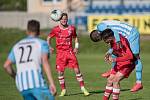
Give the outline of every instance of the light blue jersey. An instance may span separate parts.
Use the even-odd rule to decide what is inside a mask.
[[[114,36],[115,36],[117,42],[121,40],[120,39],[119,34],[123,35],[124,37],[128,39],[130,46],[131,49],[134,54],[139,54],[140,50],[139,44],[140,44],[139,42],[140,38],[139,33],[136,28],[131,25],[128,24],[123,22],[112,20],[104,20],[106,21],[102,21],[99,25],[98,23],[97,28],[99,31],[103,31],[108,28],[112,30],[114,32]]]
[[[49,47],[46,41],[42,40],[38,38],[32,37],[28,37],[24,39],[23,39],[17,43],[15,45],[9,54],[8,59],[12,61],[12,62],[16,64],[16,70],[17,68],[16,75],[16,85],[19,91],[23,91],[25,90],[37,88],[46,87],[45,81],[43,77],[42,70],[42,63],[41,58],[42,54],[46,53],[47,55],[49,52]]]
[[[114,37],[115,35],[116,42],[120,41],[119,33],[120,34],[124,36],[124,37],[128,39],[130,45],[131,51],[132,49],[133,54],[139,54],[140,52],[140,35],[137,29],[131,25],[128,24],[123,22],[112,20],[106,20],[104,21],[103,21],[99,24],[97,26],[97,30],[102,31],[103,31],[108,28],[111,29],[114,33]],[[136,69],[136,77],[137,81],[141,81],[142,79],[142,64],[140,59],[138,59],[135,61]],[[111,49],[110,48],[108,52],[111,53],[114,51]],[[113,68],[115,64],[116,63],[112,63]]]

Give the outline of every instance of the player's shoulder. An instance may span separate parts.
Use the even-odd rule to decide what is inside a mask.
[[[55,27],[54,25],[53,30],[57,30],[60,29],[59,25],[56,26]]]
[[[36,38],[39,43],[42,44],[47,44],[48,45],[46,40],[44,40],[40,38]]]
[[[76,27],[73,25],[69,25],[69,27],[74,28]]]
[[[70,28],[73,30],[77,28],[73,25],[69,25],[69,29]]]

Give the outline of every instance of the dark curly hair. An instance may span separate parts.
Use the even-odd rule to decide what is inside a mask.
[[[110,29],[104,29],[106,30],[102,31],[101,36],[103,40],[105,40],[110,37],[114,36],[114,32]]]

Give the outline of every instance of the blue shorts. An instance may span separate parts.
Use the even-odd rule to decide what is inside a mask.
[[[140,52],[140,35],[137,29],[135,28],[133,28],[131,33],[127,39],[128,39],[130,45],[131,51],[132,49],[133,54],[139,54]]]
[[[48,88],[44,87],[42,88],[36,88],[22,91],[21,93],[23,96],[24,100],[54,100],[54,95],[53,97]]]

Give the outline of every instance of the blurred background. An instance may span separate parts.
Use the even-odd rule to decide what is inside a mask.
[[[150,0],[0,0],[0,27],[13,28],[26,29],[26,24],[28,20],[33,18],[39,20],[41,23],[41,28],[51,28],[57,23],[50,20],[50,12],[54,9],[59,9],[65,12],[68,12],[69,16],[69,23],[73,24],[80,30],[91,32],[90,31],[95,28],[96,24],[103,20],[104,19],[113,19],[125,21],[129,23],[134,25],[139,28],[141,34],[149,34],[150,32]],[[85,31],[84,34],[88,34]]]
[[[59,9],[69,14],[69,23],[75,25],[77,29],[77,33],[79,34],[80,46],[79,54],[77,55],[82,74],[83,74],[87,88],[91,94],[90,96],[86,97],[82,94],[76,81],[74,77],[74,73],[68,68],[65,73],[66,81],[68,92],[68,96],[62,97],[56,96],[56,100],[101,100],[105,87],[106,79],[100,77],[100,74],[111,68],[104,60],[104,55],[107,50],[106,44],[102,42],[95,43],[90,40],[89,35],[90,31],[94,29],[98,23],[105,19],[113,19],[127,22],[135,26],[139,29],[141,36],[141,43],[140,41],[141,49],[141,58],[143,65],[143,78],[142,82],[143,82],[144,89],[138,92],[133,94],[130,92],[130,88],[132,87],[136,80],[135,76],[135,72],[132,73],[129,78],[125,80],[121,83],[122,87],[121,91],[122,91],[120,96],[121,100],[150,100],[150,77],[149,79],[150,71],[150,44],[149,46],[150,40],[150,0],[0,0],[0,100],[22,100],[22,97],[17,90],[13,79],[7,75],[3,68],[4,61],[7,59],[8,53],[16,42],[26,36],[25,33],[27,22],[28,20],[33,19],[40,21],[41,25],[42,32],[47,34],[43,34],[39,36],[46,40],[47,35],[51,29],[55,25],[59,22],[55,22],[50,19],[50,12],[55,9]],[[50,61],[52,66],[52,70],[58,93],[59,95],[60,91],[59,84],[57,78],[57,74],[55,68],[55,52],[51,57]],[[56,46],[55,45],[55,38],[52,43],[52,47]]]

